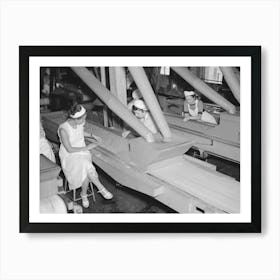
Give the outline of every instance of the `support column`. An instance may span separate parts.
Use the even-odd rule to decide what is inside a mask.
[[[126,78],[125,69],[122,67],[109,67],[110,85],[110,92],[115,95],[118,99],[118,100],[122,102],[122,104],[127,105],[127,99],[126,82]]]
[[[231,67],[220,67],[221,70],[227,83],[233,94],[236,99],[240,104],[240,82],[234,71],[235,70]]]
[[[105,104],[103,107],[103,115],[104,127],[108,127],[109,125],[108,116],[108,112],[107,107]],[[106,76],[105,67],[100,67],[101,77],[101,83],[102,83],[105,88],[106,86]]]
[[[127,99],[126,82],[126,78],[125,71],[123,67],[109,67],[109,72],[110,90],[111,94],[113,94],[122,104],[127,105]],[[119,117],[113,115],[112,117],[113,125],[114,127],[121,128],[123,127],[123,124]]]

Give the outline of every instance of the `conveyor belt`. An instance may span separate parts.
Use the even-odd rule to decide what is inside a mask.
[[[177,211],[183,213],[194,213],[192,206],[197,206],[201,208],[200,204],[204,205],[205,213],[222,213],[226,212],[231,213],[236,213],[240,212],[240,185],[237,181],[216,171],[206,163],[193,159],[186,158],[184,154],[193,143],[191,139],[188,140],[187,133],[179,132],[175,131],[171,142],[163,143],[159,142],[147,144],[143,138],[125,139],[108,129],[89,123],[85,129],[88,132],[92,132],[103,139],[102,144],[92,150],[93,162],[119,183],[135,190],[151,196]],[[54,113],[44,117],[50,134],[55,135],[59,124],[64,121],[62,113]],[[95,141],[89,139],[86,141]]]
[[[182,157],[177,157],[172,159],[163,161],[149,166],[148,174],[149,174],[188,193],[193,196],[198,198],[224,211],[231,213],[240,213],[240,183],[234,180],[235,179],[230,180],[229,177],[205,167],[202,173],[202,167],[197,166]]]
[[[182,117],[170,114],[165,113],[168,123],[170,127],[171,128],[185,132],[191,133],[191,134],[208,139],[210,139],[214,141],[216,141],[229,145],[240,148],[240,144],[236,142],[231,141],[218,137],[211,135],[192,129],[181,126],[175,124],[170,121],[172,117],[173,118],[180,119],[182,122]],[[201,124],[201,126],[209,126],[208,124]],[[214,125],[209,125],[211,126],[209,127],[214,127]]]

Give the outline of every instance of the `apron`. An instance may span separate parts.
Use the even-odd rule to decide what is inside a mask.
[[[41,120],[40,122],[40,154],[42,154],[46,156],[49,159],[55,163],[56,161],[55,156],[51,147],[47,139],[46,138],[45,132],[42,125]]]
[[[207,111],[203,111],[201,117],[201,121],[208,122],[208,123],[217,124],[217,122],[214,116],[213,116],[209,113]],[[189,103],[188,106],[188,110],[190,115],[194,117],[198,116],[199,111],[198,110],[198,98],[195,103],[195,109],[191,109],[191,107]]]
[[[46,138],[40,138],[40,154],[43,154],[44,155],[49,159],[55,163],[56,162],[55,157],[55,156],[51,147],[49,143]]]
[[[189,104],[187,104],[188,108],[189,115],[194,117],[198,116],[198,99],[196,99],[195,104],[195,109],[191,109],[191,105]]]

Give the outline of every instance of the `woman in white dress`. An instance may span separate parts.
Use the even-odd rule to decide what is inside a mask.
[[[68,112],[69,116],[67,120],[58,127],[58,134],[61,143],[59,153],[62,169],[69,184],[69,189],[74,189],[82,187],[81,195],[82,203],[85,208],[89,207],[89,202],[87,196],[87,190],[89,182],[90,181],[95,184],[100,194],[106,199],[112,199],[113,195],[102,185],[98,178],[98,175],[92,162],[90,150],[97,146],[96,144],[92,143],[86,146],[84,138],[84,128],[86,116],[86,110],[82,105],[75,103]],[[98,137],[91,135],[93,137],[98,141]]]

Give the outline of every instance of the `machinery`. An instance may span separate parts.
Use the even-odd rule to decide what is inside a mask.
[[[206,122],[194,121],[183,122],[181,115],[183,108],[184,99],[179,97],[162,95],[158,98],[168,124],[173,128],[184,132],[189,139],[195,139],[196,143],[195,147],[204,155],[209,153],[225,159],[239,163],[240,161],[240,114],[239,107],[235,106],[226,99],[220,95],[212,88],[200,79],[185,67],[171,67],[175,72],[195,89],[214,103],[210,104],[205,104],[206,110],[216,117],[218,124],[214,125]],[[240,85],[239,78],[235,73],[236,69],[231,67],[219,67],[235,98],[239,103],[240,99]]]
[[[211,154],[238,163],[240,162],[240,113],[238,109],[234,114],[230,114],[224,111],[221,107],[208,104],[206,104],[208,111],[212,112],[212,114],[217,116],[218,121],[217,125],[200,121],[192,121],[184,122],[181,113],[183,110],[184,99],[180,98],[169,97],[161,95],[159,97],[159,101],[164,113],[164,115],[170,127],[177,130],[184,132],[188,138],[196,141],[195,147],[200,151],[202,158],[206,154]]]

